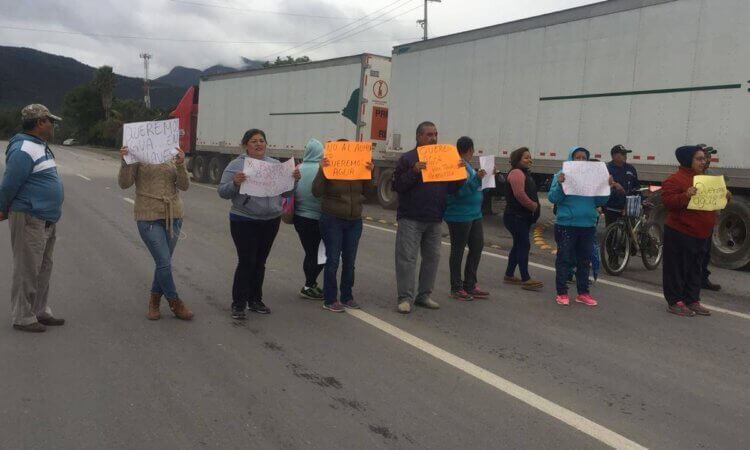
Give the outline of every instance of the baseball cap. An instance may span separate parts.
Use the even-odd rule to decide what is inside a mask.
[[[24,107],[21,112],[22,120],[29,120],[36,119],[49,118],[55,121],[62,121],[62,118],[54,115],[50,113],[49,109],[45,106],[40,104],[31,104]]]
[[[626,154],[632,152],[632,150],[626,149],[623,145],[619,144],[614,146],[611,150],[611,154],[620,153]]]

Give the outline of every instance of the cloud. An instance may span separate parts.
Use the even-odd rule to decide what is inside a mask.
[[[370,20],[383,12],[374,14],[361,21],[353,21],[395,2],[388,0],[261,0],[252,2],[252,6],[238,0],[103,0],[95,2],[88,0],[36,0],[15,2],[12,7],[5,7],[0,22],[0,45],[23,46],[74,58],[91,66],[111,65],[118,74],[142,76],[141,52],[152,53],[151,68],[152,79],[164,74],[177,65],[202,69],[217,64],[240,66],[242,56],[252,59],[307,55],[316,60],[365,52],[389,54],[393,45],[418,39],[421,32],[414,21],[421,16],[421,9],[400,15],[422,4],[421,0],[401,0],[383,11],[385,15],[377,20]],[[442,4],[431,4],[431,33],[446,34],[501,22],[504,17],[518,18],[526,12],[539,13],[591,2],[584,0],[539,0],[532,6],[519,6],[519,2],[510,0],[472,0],[472,8],[466,8],[464,1],[444,0]],[[41,29],[93,34],[88,36],[46,32]],[[287,14],[270,14],[248,11],[248,9],[274,11]],[[304,15],[351,18],[339,20],[317,17],[300,17]],[[400,16],[395,20],[383,24],[391,16]],[[313,43],[299,45],[327,34]],[[213,4],[213,8],[194,3]],[[192,40],[213,41],[217,42],[189,42]],[[328,45],[315,44],[330,40]]]

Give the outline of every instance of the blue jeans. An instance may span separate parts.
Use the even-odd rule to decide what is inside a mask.
[[[169,300],[179,299],[172,273],[171,264],[171,259],[178,241],[182,224],[182,219],[173,219],[172,237],[168,234],[165,220],[147,221],[137,221],[138,230],[142,239],[153,257],[155,264],[155,269],[151,292],[157,294],[162,294]]]
[[[340,301],[345,302],[353,299],[352,289],[354,282],[354,275],[356,254],[363,227],[361,219],[346,220],[322,214],[319,221],[322,239],[326,248],[326,262],[324,270],[324,284],[323,291],[325,304],[332,304],[336,302],[338,293],[337,284],[337,275],[340,258],[343,264],[340,287],[341,294]]]
[[[576,262],[576,279],[577,291],[579,295],[589,293],[589,269],[591,262],[592,247],[596,231],[596,227],[582,227],[555,225],[555,238],[557,243],[558,251],[556,258],[556,286],[557,294],[567,294],[567,282],[571,263]]]
[[[532,219],[510,214],[505,214],[503,218],[505,228],[511,233],[513,240],[513,244],[509,256],[505,275],[509,277],[513,277],[515,272],[517,266],[522,280],[526,281],[530,279],[528,268],[530,247],[530,237],[529,235],[532,223]]]

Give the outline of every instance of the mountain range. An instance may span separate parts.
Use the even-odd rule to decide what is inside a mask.
[[[65,94],[73,88],[91,82],[96,68],[84,64],[72,58],[47,53],[27,48],[0,46],[0,109],[20,107],[32,103],[42,103],[54,111],[61,111]],[[204,70],[179,66],[175,67],[167,74],[151,81],[151,102],[154,107],[170,108],[176,105],[188,86],[198,83],[201,76],[234,71],[239,69],[221,65],[216,65]],[[123,99],[143,99],[143,80],[139,78],[116,75],[115,97]],[[261,67],[263,62],[243,58],[243,69],[251,69]]]

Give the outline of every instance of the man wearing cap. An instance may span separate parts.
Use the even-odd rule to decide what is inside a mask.
[[[608,170],[614,181],[609,199],[604,209],[606,226],[608,226],[622,216],[624,210],[626,206],[626,195],[636,195],[639,186],[639,182],[636,169],[631,165],[627,163],[627,154],[633,152],[622,145],[616,145],[611,150],[611,155],[612,159],[607,165]]]
[[[0,221],[8,219],[10,227],[14,269],[11,290],[12,316],[13,327],[18,330],[32,332],[44,332],[47,326],[64,325],[64,320],[54,317],[47,303],[57,222],[60,218],[63,199],[63,187],[56,168],[55,157],[46,143],[54,134],[54,123],[61,120],[41,104],[32,104],[22,108],[22,132],[12,137],[6,151],[6,166],[0,189]]]
[[[701,288],[713,291],[721,291],[721,285],[716,283],[711,282],[709,278],[711,273],[708,267],[711,259],[712,242],[712,238],[707,239],[707,246],[702,265],[702,279]],[[718,151],[712,147],[708,146],[705,144],[699,144],[696,146],[704,151],[706,158],[705,168],[704,173],[708,171],[712,158]]]

